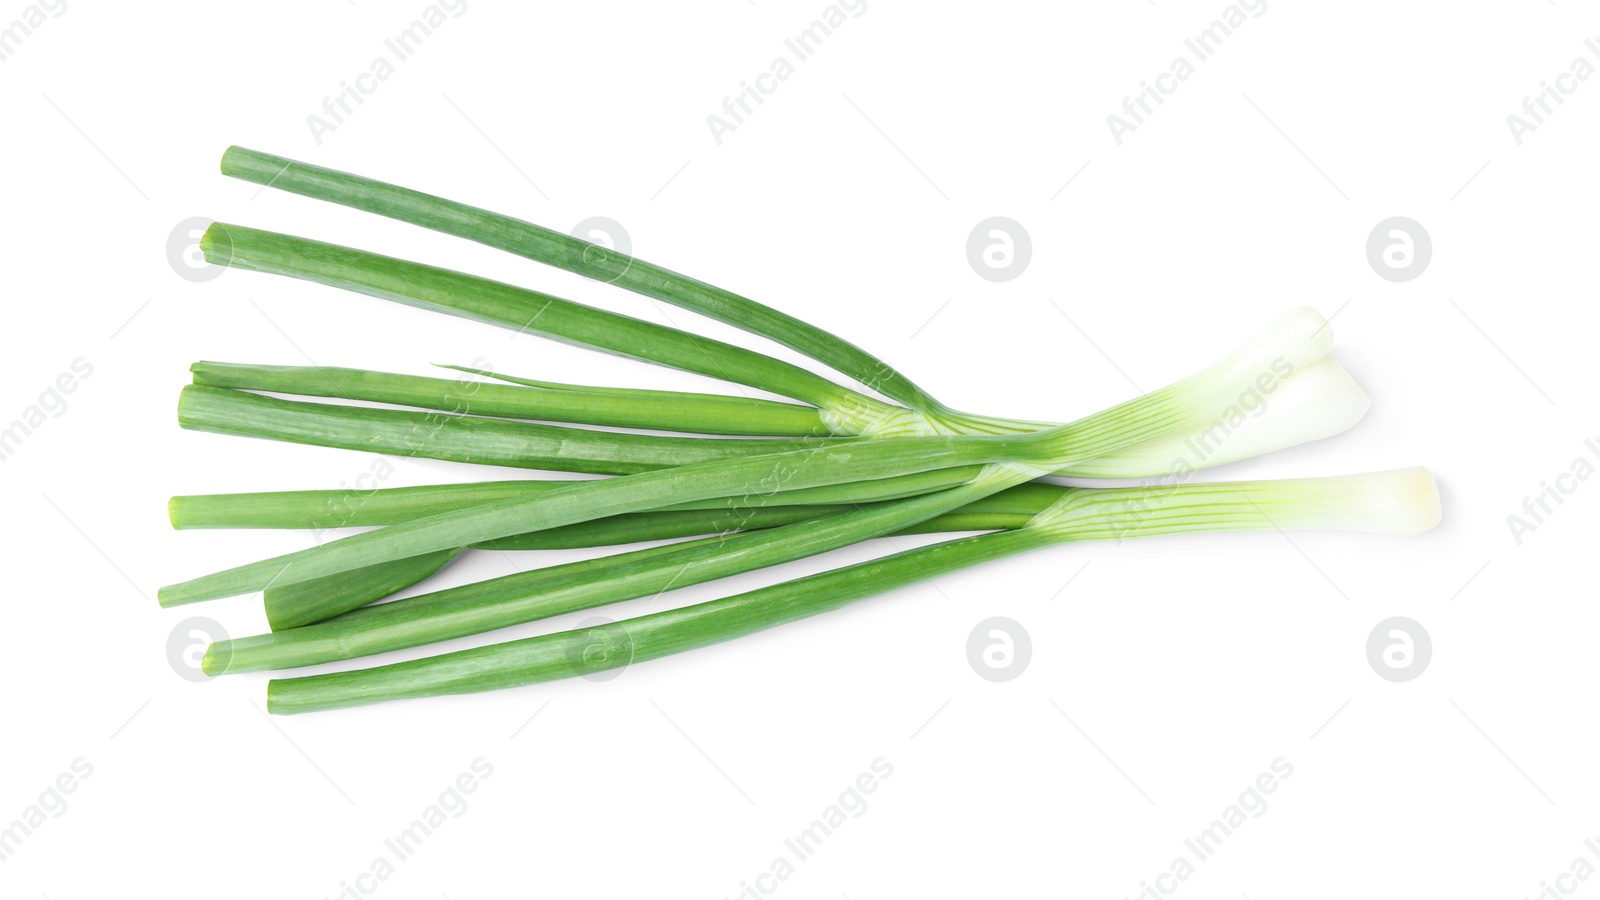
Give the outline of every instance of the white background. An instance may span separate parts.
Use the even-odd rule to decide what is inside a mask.
[[[92,766],[67,803],[0,863],[0,895],[72,900],[129,890],[336,897],[477,758],[493,766],[465,808],[372,891],[384,897],[736,896],[879,757],[894,768],[867,803],[786,880],[759,882],[782,897],[1035,895],[1133,897],[1278,757],[1294,767],[1268,804],[1176,890],[1185,897],[1534,897],[1596,839],[1594,542],[1600,482],[1586,482],[1519,546],[1505,520],[1600,438],[1594,395],[1597,77],[1585,82],[1519,147],[1505,119],[1600,38],[1600,16],[1576,3],[1290,5],[1272,0],[1119,146],[1104,121],[1222,11],[1225,4],[895,4],[871,0],[719,146],[705,120],[819,14],[824,3],[467,5],[319,144],[305,123],[421,12],[424,3],[116,4],[71,0],[1,63],[5,333],[0,419],[10,423],[79,357],[94,371],[1,467],[7,618],[0,636],[5,721],[0,826],[22,813],[79,757]],[[1064,421],[1198,369],[1288,307],[1307,303],[1334,317],[1340,356],[1373,396],[1372,414],[1347,435],[1215,473],[1229,478],[1329,474],[1427,464],[1442,482],[1446,523],[1424,538],[1258,534],[1067,547],[956,575],[721,647],[630,668],[620,677],[280,719],[264,714],[265,675],[192,683],[175,675],[165,647],[179,621],[202,614],[239,636],[265,627],[256,597],[163,612],[157,586],[310,543],[300,532],[172,532],[163,505],[171,493],[328,487],[370,470],[370,455],[181,432],[172,411],[192,360],[331,364],[410,372],[484,356],[512,374],[572,382],[728,390],[728,386],[301,283],[235,271],[201,285],[175,275],[163,246],[178,221],[203,215],[442,263],[662,322],[669,314],[652,302],[465,242],[220,177],[216,160],[230,142],[387,179],[565,228],[596,214],[624,223],[637,254],[796,313],[874,350],[955,407]],[[1032,635],[1033,661],[1017,681],[990,684],[968,667],[967,633],[992,614],[1014,617]],[[1374,224],[1397,214],[1424,224],[1435,248],[1427,271],[1402,285],[1377,278],[1363,251]],[[1013,282],[982,281],[966,262],[967,233],[990,215],[1017,219],[1032,235],[1032,264]],[[1373,625],[1400,614],[1427,627],[1434,659],[1414,682],[1380,680],[1364,655]],[[654,601],[685,603],[883,553],[872,545]],[[502,471],[402,460],[389,485],[512,476]],[[510,572],[511,560],[485,554],[450,571],[446,583]],[[670,321],[724,338],[732,331],[672,309]],[[572,627],[584,613],[493,637]]]

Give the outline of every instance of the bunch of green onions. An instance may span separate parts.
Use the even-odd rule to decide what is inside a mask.
[[[741,296],[559,232],[405,188],[235,147],[222,158],[227,175],[463,237],[693,310],[799,352],[845,376],[837,381],[750,349],[463,273],[302,238],[216,223],[200,244],[210,263],[285,275],[664,365],[793,400],[558,384],[461,366],[447,379],[339,368],[197,363],[179,401],[180,424],[196,430],[451,461],[613,476],[583,481],[502,481],[364,490],[320,490],[173,497],[168,511],[175,528],[372,528],[304,550],[237,566],[160,589],[160,603],[172,606],[261,591],[271,632],[211,644],[202,667],[213,674],[317,665],[426,645],[748,572],[900,533],[979,533],[727,597],[612,623],[380,666],[270,681],[268,710],[294,714],[401,698],[481,691],[569,677],[717,643],[963,568],[1063,542],[1194,532],[1316,528],[1412,535],[1439,520],[1438,489],[1422,468],[1334,478],[1238,483],[1194,483],[1188,457],[1219,465],[1338,434],[1365,415],[1368,397],[1331,355],[1332,329],[1311,309],[1294,309],[1217,364],[1156,391],[1066,424],[1024,420],[952,410],[878,358],[830,333]],[[471,549],[525,550],[626,545],[645,541],[667,543],[396,599]],[[1054,478],[1141,480],[1141,487],[1066,487]]]

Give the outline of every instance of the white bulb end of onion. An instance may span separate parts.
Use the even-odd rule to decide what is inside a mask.
[[[1255,385],[1232,396],[1224,396],[1210,405],[1213,414],[1202,422],[1157,439],[1129,446],[1106,456],[1076,464],[1063,473],[1078,477],[1131,479],[1182,477],[1192,472],[1264,454],[1339,434],[1361,421],[1370,406],[1370,398],[1333,356],[1327,356],[1297,369],[1280,381],[1267,381],[1265,390]]]
[[[1237,379],[1252,380],[1260,373],[1271,371],[1280,358],[1294,366],[1303,366],[1332,353],[1333,335],[1329,322],[1314,307],[1302,306],[1290,310],[1269,324],[1224,359],[1202,374],[1211,377],[1231,375]]]
[[[1432,530],[1441,521],[1442,511],[1437,483],[1429,470],[1422,466],[1380,472],[1324,478],[1291,480],[1277,483],[1283,486],[1282,493],[1274,491],[1271,509],[1264,503],[1263,510],[1280,528],[1335,530],[1394,535],[1416,535]]]
[[[1278,319],[1222,362],[1173,386],[1192,413],[1190,422],[1161,437],[1131,445],[1097,459],[1080,462],[1058,473],[1074,477],[1131,479],[1185,477],[1188,473],[1302,444],[1341,433],[1360,421],[1370,407],[1370,398],[1332,355],[1332,333],[1325,319],[1314,310],[1303,306]]]

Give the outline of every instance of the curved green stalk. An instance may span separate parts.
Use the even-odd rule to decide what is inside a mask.
[[[173,528],[242,528],[311,529],[392,525],[493,500],[530,497],[584,482],[565,480],[520,480],[387,488],[358,488],[172,496],[169,502],[169,517]],[[927,471],[881,479],[842,483],[785,492],[781,499],[785,505],[850,505],[872,501],[898,499],[959,485],[978,475],[980,465]],[[720,510],[749,514],[758,508],[745,497],[721,497],[664,506],[661,510]]]
[[[878,507],[898,497],[885,500],[823,505],[781,505],[744,509],[659,510],[621,515],[472,545],[478,549],[517,550],[570,549],[687,538],[769,528],[796,523],[847,510]],[[1068,488],[1054,484],[1032,483],[1018,485],[973,501],[948,514],[943,514],[924,524],[930,531],[988,530],[1019,527],[1029,518],[1056,502]],[[916,533],[924,526],[910,526],[897,533]]]
[[[575,386],[531,386],[424,377],[347,368],[229,364],[203,361],[191,365],[195,383],[216,387],[388,403],[465,414],[616,427],[724,435],[781,436],[821,436],[829,433],[818,409],[789,403],[700,393],[594,388]]]
[[[844,509],[836,506],[784,506],[750,511],[736,520],[730,513],[704,510],[626,514],[472,545],[473,549],[509,551],[584,548],[722,534],[807,521]],[[383,599],[425,580],[463,550],[459,549],[402,559],[264,590],[262,603],[271,629],[276,632],[320,622]]]
[[[220,165],[224,175],[389,217],[477,242],[618,286],[698,313],[777,342],[821,362],[877,392],[919,411],[943,411],[944,406],[886,362],[829,332],[747,298],[576,237],[507,216],[383,182],[235,146],[226,150]]]
[[[676,392],[645,389],[596,386],[584,386],[530,379],[505,374],[481,368],[451,364],[434,364],[440,368],[480,376],[511,384],[550,390],[635,396],[646,399],[670,401]]]
[[[829,410],[847,410],[859,416],[862,410],[893,411],[899,409],[838,385],[808,370],[740,347],[638,319],[596,309],[542,293],[459,272],[318,241],[218,222],[209,226],[199,245],[209,263],[299,278],[437,312],[456,315],[675,368],[775,393]]]
[[[286,400],[243,391],[192,384],[181,389],[179,405],[179,425],[193,430],[403,456],[432,458],[457,462],[593,474],[624,475],[699,462],[803,449],[824,440],[847,445],[856,438],[737,438],[677,437],[590,430],[479,416],[351,406]]]
[[[440,571],[460,554],[460,549],[428,554],[313,580],[269,588],[263,594],[263,604],[270,629],[277,631],[308,625],[380,600],[419,583]]]

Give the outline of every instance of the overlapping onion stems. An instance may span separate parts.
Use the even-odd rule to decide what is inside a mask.
[[[696,393],[585,386],[525,379],[470,366],[448,366],[492,381],[447,379],[339,368],[197,363],[180,400],[180,422],[190,429],[460,462],[615,476],[591,481],[503,481],[372,490],[306,491],[174,497],[168,510],[175,528],[377,528],[304,550],[234,567],[160,589],[165,607],[262,590],[272,632],[213,644],[203,666],[212,673],[307,666],[424,645],[747,572],[893,534],[970,530],[988,532],[725,598],[579,632],[565,632],[371,669],[273,681],[268,694],[272,712],[301,712],[396,698],[492,689],[594,671],[595,661],[652,659],[808,616],[939,573],[1066,541],[1194,531],[1321,527],[1413,533],[1437,520],[1437,495],[1421,470],[1339,479],[1216,485],[1187,483],[1191,471],[1322,438],[1346,429],[1366,412],[1367,397],[1331,356],[1331,331],[1313,310],[1295,310],[1206,371],[1065,425],[967,413],[948,408],[882,360],[820,328],[733,293],[541,226],[397,186],[235,147],[223,157],[224,174],[458,235],[696,311],[801,352],[857,383],[860,390],[753,350],[473,275],[303,238],[218,222],[200,244],[213,264],[288,276],[672,367],[788,398],[796,403]],[[432,576],[467,548],[528,549],[606,546],[648,540],[678,542],[373,604]],[[1050,473],[1088,477],[1153,478],[1171,475],[1181,452],[1181,483],[1139,488],[1072,488],[1028,482]],[[259,392],[345,401],[335,403],[269,398]]]
[[[397,699],[493,690],[580,675],[695,649],[838,608],[846,604],[975,565],[1065,542],[1197,532],[1317,528],[1412,534],[1431,529],[1440,515],[1436,486],[1426,470],[1414,469],[1360,476],[1222,484],[1189,484],[1174,488],[1064,489],[1061,498],[1021,527],[932,545],[711,601],[615,622],[365,669],[275,680],[268,685],[269,710],[291,714]],[[361,640],[367,631],[358,627],[347,630],[336,620],[317,627],[330,632],[308,649],[292,638],[260,656],[266,660],[299,664],[296,660],[322,661],[345,639]],[[415,628],[420,619],[406,616],[431,602],[418,597],[416,606],[392,617]],[[385,609],[409,602],[399,601],[349,615],[381,618]],[[422,642],[401,640],[373,645],[372,653]],[[586,607],[554,603],[549,614]],[[439,627],[436,621],[423,616],[421,629]]]

